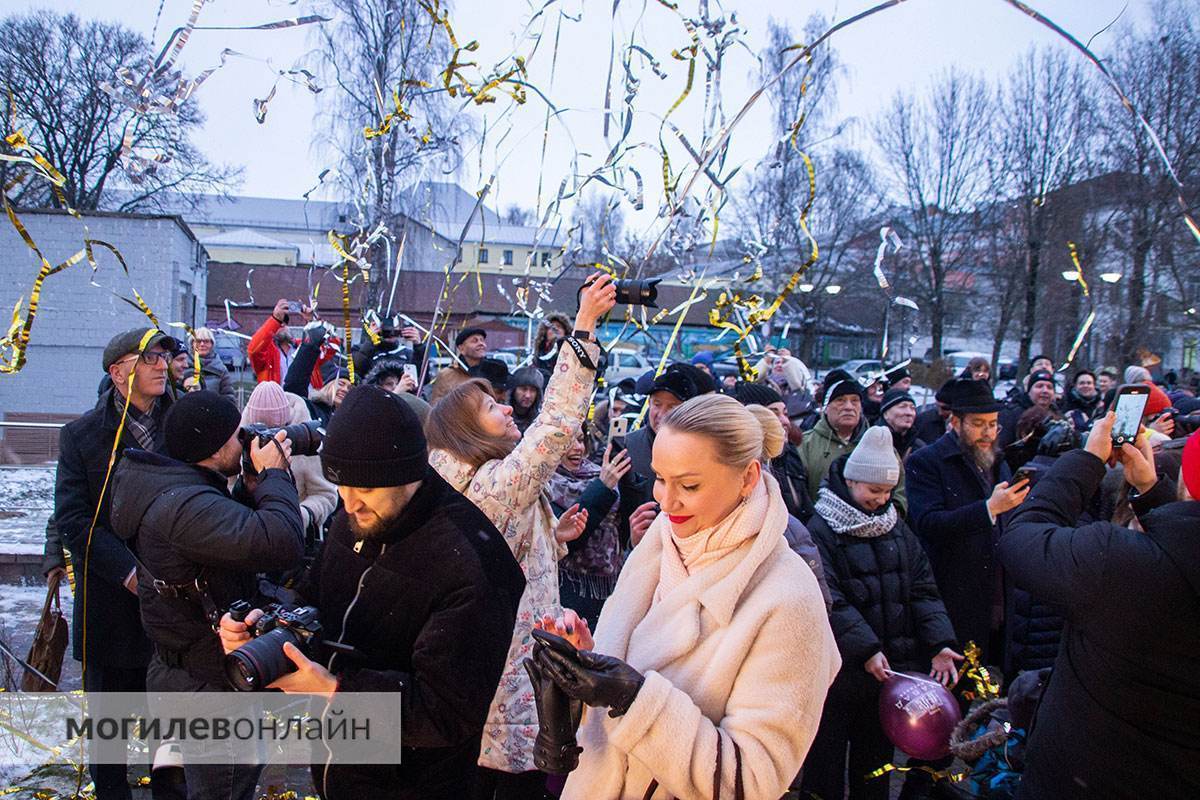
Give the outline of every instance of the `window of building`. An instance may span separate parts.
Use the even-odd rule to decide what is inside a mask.
[[[478,263],[488,263],[489,259],[489,253],[487,248],[479,248],[478,253]]]
[[[513,250],[503,250],[502,255],[502,264],[511,266],[513,263],[514,254]]]
[[[550,266],[551,260],[551,253],[547,252],[543,252],[541,255],[541,264],[544,268]]]

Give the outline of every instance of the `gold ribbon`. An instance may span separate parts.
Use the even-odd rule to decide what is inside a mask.
[[[996,699],[1000,694],[1000,688],[981,661],[981,651],[974,641],[969,641],[963,651],[965,666],[961,672],[961,678],[969,679],[974,686],[974,689],[964,689],[961,694],[967,701]]]

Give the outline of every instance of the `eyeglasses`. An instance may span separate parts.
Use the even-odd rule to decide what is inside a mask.
[[[998,432],[1001,428],[1000,423],[995,420],[989,421],[973,420],[964,421],[964,425],[974,431],[979,432],[987,431],[994,432]]]
[[[156,350],[152,351],[145,351],[139,354],[126,357],[116,363],[128,363],[131,359],[140,358],[145,365],[153,367],[160,363],[168,363],[173,359],[176,354],[172,352]]]

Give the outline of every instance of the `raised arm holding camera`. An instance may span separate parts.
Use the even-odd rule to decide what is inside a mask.
[[[129,543],[138,560],[138,591],[143,625],[155,648],[145,683],[151,692],[230,691],[224,676],[223,650],[215,629],[221,609],[256,592],[256,572],[296,567],[303,555],[303,529],[298,495],[287,466],[292,447],[283,430],[265,442],[253,435],[249,443],[249,460],[256,474],[248,490],[235,490],[236,498],[227,487],[227,479],[241,473],[243,454],[239,411],[231,401],[209,390],[187,394],[173,405],[165,420],[165,454],[130,449],[114,475],[112,523],[115,534]],[[253,798],[261,766],[240,764],[204,765],[184,763],[190,796]]]

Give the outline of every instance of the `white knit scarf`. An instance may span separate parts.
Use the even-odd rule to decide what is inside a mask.
[[[781,536],[787,524],[787,511],[775,479],[764,470],[750,496],[715,526],[701,530],[686,539],[676,539],[671,524],[665,512],[655,519],[647,535],[658,535],[662,541],[659,580],[653,599],[654,605],[693,574],[737,550],[744,542],[761,533]]]
[[[826,487],[820,487],[818,499],[814,506],[814,512],[825,520],[835,533],[864,538],[873,538],[884,535],[894,528],[897,520],[897,512],[894,504],[889,503],[885,512],[881,514],[868,514],[850,504]]]

